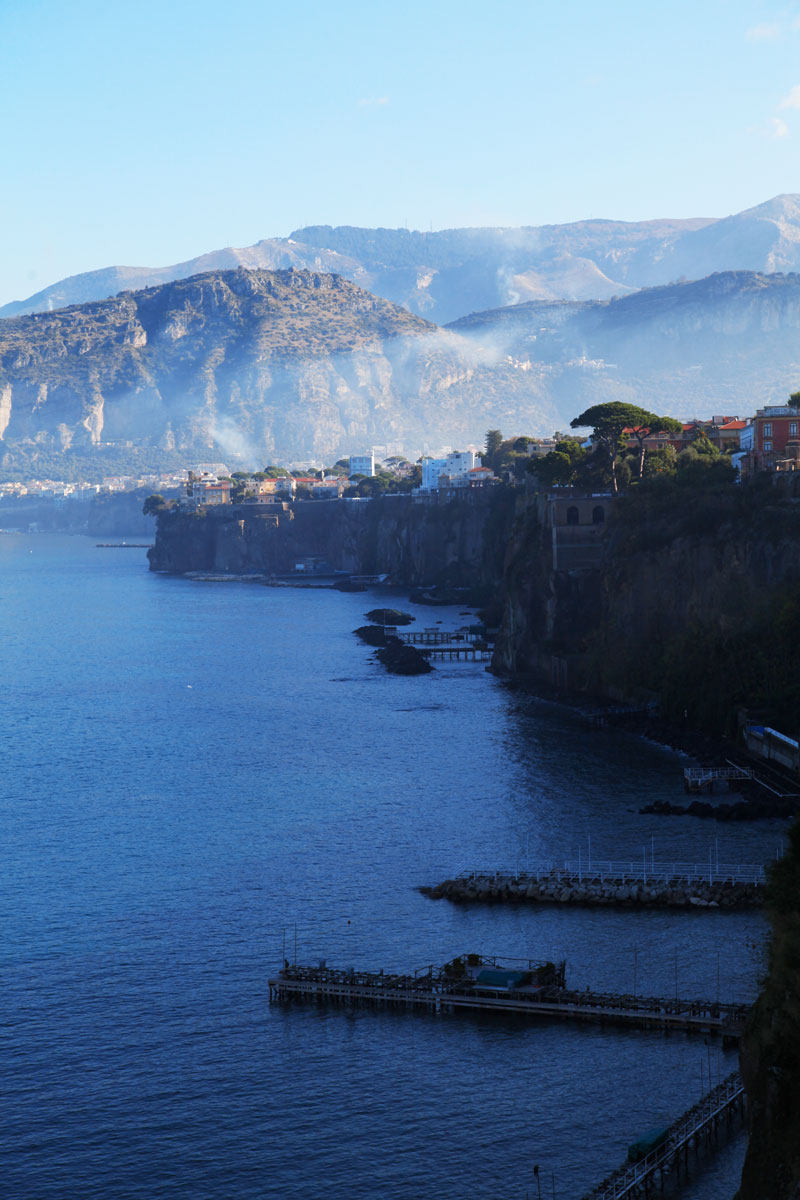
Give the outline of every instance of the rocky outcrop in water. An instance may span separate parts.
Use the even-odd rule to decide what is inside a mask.
[[[386,640],[386,644],[378,650],[376,656],[390,673],[409,676],[426,674],[432,671],[433,667],[424,654],[411,645],[404,643],[398,638],[389,636]]]

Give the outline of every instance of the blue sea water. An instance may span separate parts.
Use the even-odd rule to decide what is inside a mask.
[[[431,677],[389,677],[353,635],[375,596],[195,581],[149,574],[142,550],[98,549],[85,537],[0,536],[3,691],[0,1072],[0,1193],[14,1200],[311,1197],[353,1200],[536,1195],[533,1163],[559,1200],[575,1199],[623,1160],[627,1146],[641,1131],[670,1121],[696,1098],[708,1065],[708,1048],[686,1037],[490,1017],[270,1004],[267,982],[284,955],[345,966],[410,969],[467,951],[566,959],[570,984],[629,991],[673,992],[677,965],[681,994],[748,1000],[763,968],[764,920],[756,914],[461,908],[424,898],[415,888],[466,868],[575,854],[591,842],[595,857],[708,859],[710,849],[727,861],[760,861],[774,854],[785,828],[775,821],[733,828],[638,814],[643,800],[681,796],[681,758],[620,731],[590,729],[576,714],[510,688],[475,664],[442,664]],[[730,1200],[744,1147],[740,1136],[689,1187],[688,1200]],[[462,624],[458,610],[414,609],[420,623]],[[711,1077],[733,1070],[737,1058],[713,1044]]]

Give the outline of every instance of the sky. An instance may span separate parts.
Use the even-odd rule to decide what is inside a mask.
[[[634,220],[662,217],[725,216],[785,192],[800,192],[800,1],[783,5],[759,0],[673,0],[667,5],[591,0],[457,0],[407,0],[402,4],[268,0],[0,0],[0,303],[21,299],[66,276],[115,264],[159,267],[228,245],[242,246],[313,223],[434,229],[471,225],[539,225],[599,217]]]

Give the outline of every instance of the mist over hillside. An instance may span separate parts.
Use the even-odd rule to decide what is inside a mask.
[[[528,303],[471,315],[448,326],[493,356],[511,355],[539,379],[565,422],[589,405],[610,400],[627,400],[661,412],[686,417],[723,413],[747,416],[766,403],[780,402],[800,385],[800,274],[769,274],[742,271],[718,273],[701,280],[661,286],[607,301]]]
[[[295,270],[272,272],[240,269],[201,275],[103,301],[0,322],[0,467],[7,476],[88,471],[113,459],[120,469],[147,461],[183,463],[211,457],[258,467],[269,461],[313,458],[327,461],[383,442],[416,449],[481,439],[485,428],[498,420],[536,430],[549,430],[557,416],[539,379],[487,348],[436,326],[336,276]]]
[[[800,384],[800,275],[729,272],[603,301],[531,302],[470,315],[443,329],[334,275],[291,270],[275,272],[242,269],[204,274],[100,302],[0,322],[0,467],[6,476],[84,471],[113,460],[120,469],[221,457],[245,465],[301,459],[332,460],[375,444],[391,444],[412,455],[438,446],[480,442],[489,426],[538,436],[566,426],[577,413],[600,400],[628,400],[678,416],[749,415],[761,404],[782,400]]]
[[[12,317],[107,298],[125,289],[150,287],[204,272],[237,268],[280,270],[290,267],[335,273],[440,325],[470,313],[528,301],[607,299],[646,287],[733,269],[767,272],[800,270],[800,196],[783,195],[727,218],[661,219],[637,222],[594,220],[538,227],[453,229],[434,232],[350,227],[311,226],[299,229],[286,238],[269,238],[242,249],[227,247],[178,264],[153,268],[114,266],[73,276],[0,309],[0,317]]]

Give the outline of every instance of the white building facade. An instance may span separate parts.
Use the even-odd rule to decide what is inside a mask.
[[[350,476],[359,475],[373,477],[375,473],[375,461],[373,453],[361,455],[351,455],[349,459],[349,472]]]
[[[473,450],[451,452],[444,458],[422,458],[422,476],[421,491],[426,492],[434,491],[439,487],[439,476],[447,476],[448,486],[467,486],[469,482],[469,472],[478,465],[478,456]]]

